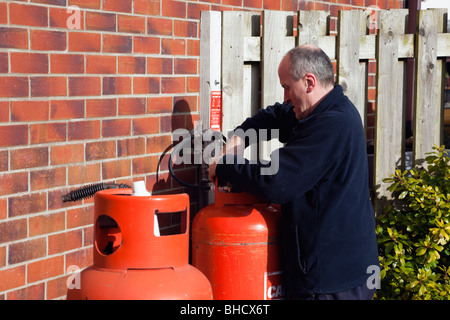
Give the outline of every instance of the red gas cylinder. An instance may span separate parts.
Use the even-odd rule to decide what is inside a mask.
[[[213,291],[213,298],[217,300],[260,300],[283,299],[285,294],[282,282],[282,273],[279,255],[279,225],[281,214],[279,206],[269,205],[246,193],[225,193],[219,192],[216,185],[215,203],[204,208],[196,214],[192,227],[192,264],[206,275],[211,283]]]
[[[212,299],[212,293],[211,286],[208,280],[199,270],[188,264],[189,248],[189,198],[187,194],[148,196],[131,196],[131,189],[110,189],[97,192],[94,197],[94,216],[95,220],[94,251],[94,261],[93,265],[82,271],[79,288],[68,289],[67,300],[82,299],[100,299],[104,300],[121,299],[155,299],[174,300],[191,299],[206,300]],[[181,229],[166,235],[159,235],[154,230],[155,214],[161,219],[168,215],[176,216],[181,222]]]

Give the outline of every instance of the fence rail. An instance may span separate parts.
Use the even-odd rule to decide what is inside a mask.
[[[425,157],[434,144],[443,144],[443,126],[444,58],[450,55],[450,34],[446,33],[446,10],[438,9],[421,10],[418,15],[416,34],[406,34],[408,15],[407,9],[377,11],[377,21],[371,20],[370,12],[363,10],[344,10],[339,12],[337,23],[337,35],[330,35],[329,28],[330,13],[325,11],[299,11],[296,15],[292,12],[264,11],[260,14],[251,12],[202,12],[201,25],[200,117],[205,126],[209,128],[212,93],[221,92],[222,131],[226,133],[260,108],[283,100],[283,92],[277,74],[278,65],[285,53],[294,46],[307,43],[318,45],[336,62],[336,79],[357,108],[361,116],[362,122],[366,126],[368,94],[368,60],[376,60],[376,111],[373,183],[379,200],[390,196],[382,180],[404,165],[404,150],[406,107],[406,59],[415,58],[415,71],[413,163]],[[377,30],[376,35],[369,31],[375,21]],[[294,29],[298,31],[295,37]]]

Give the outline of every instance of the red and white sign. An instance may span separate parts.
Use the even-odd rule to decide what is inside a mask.
[[[216,130],[217,131],[221,131],[222,129],[222,95],[221,91],[212,91],[211,93],[210,114],[210,129]]]

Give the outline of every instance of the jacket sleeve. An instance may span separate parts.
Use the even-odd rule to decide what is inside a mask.
[[[296,133],[285,146],[273,152],[269,163],[253,162],[237,156],[224,156],[216,167],[216,174],[218,178],[228,181],[238,189],[264,198],[273,203],[286,203],[310,190],[318,183],[334,170],[346,143],[349,127],[345,117],[335,117],[330,114],[312,119],[305,123],[303,128]]]

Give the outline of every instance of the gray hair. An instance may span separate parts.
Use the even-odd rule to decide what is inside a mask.
[[[335,85],[334,78],[334,69],[330,59],[322,49],[309,45],[302,45],[292,49],[285,55],[289,55],[290,63],[290,73],[294,80],[298,81],[308,73],[311,73],[315,75],[319,83],[323,86]]]

